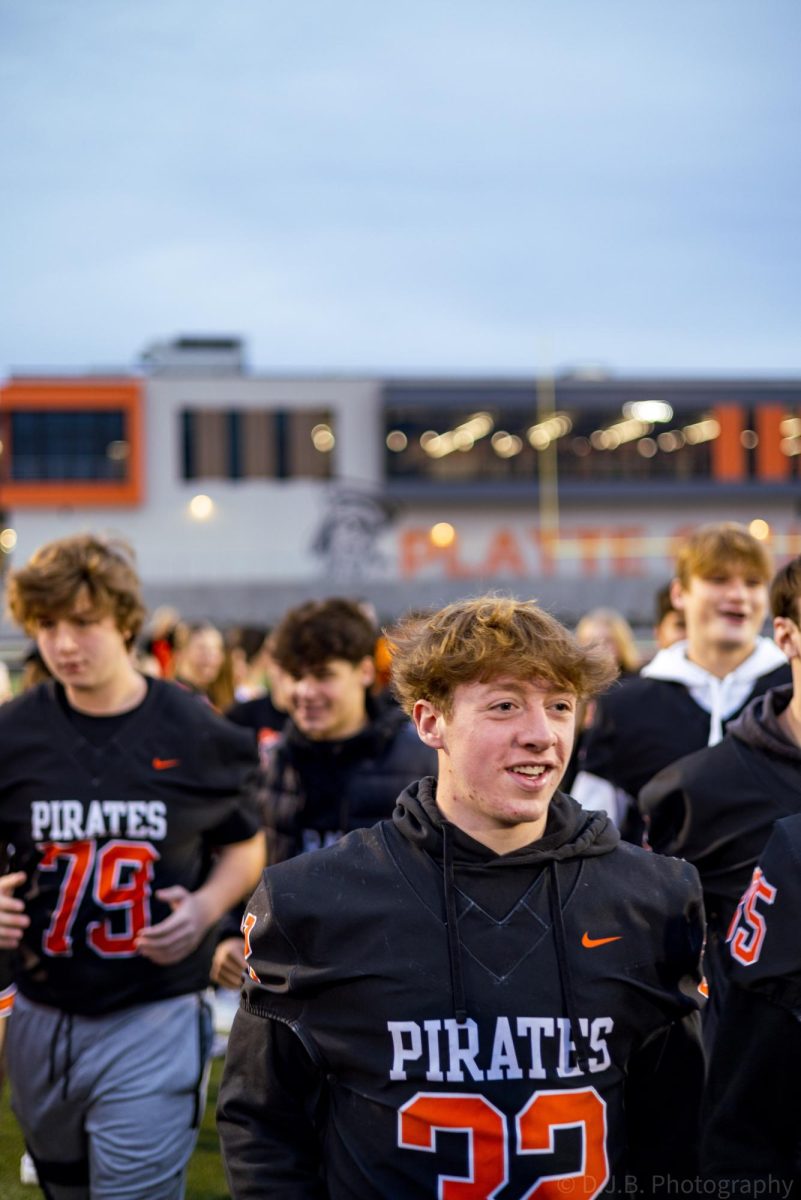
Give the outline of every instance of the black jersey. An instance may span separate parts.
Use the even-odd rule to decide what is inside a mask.
[[[732,962],[730,986],[725,997],[711,1062],[706,1104],[703,1162],[706,1174],[716,1179],[773,1180],[772,1187],[794,1185],[781,1194],[796,1195],[801,1191],[801,943],[798,936],[801,913],[801,814],[779,819],[733,917],[727,938]]]
[[[700,1052],[683,1019],[695,1010],[702,927],[700,890],[694,868],[622,844],[603,813],[587,814],[563,794],[553,800],[544,839],[513,854],[498,856],[439,818],[431,779],[403,793],[393,821],[351,834],[334,847],[267,869],[244,919],[252,975],[234,1024],[220,1100],[220,1129],[232,1193],[236,1200],[283,1194],[299,1200],[409,1200],[453,1193],[517,1200],[548,1179],[565,1180],[566,1194],[596,1197],[642,1154],[653,1169],[678,1170],[694,1152],[685,1121],[700,1093]],[[641,1070],[650,1039],[664,1038],[657,1055]],[[675,1073],[676,1091],[654,1065],[660,1057]]]
[[[214,930],[182,962],[162,967],[137,954],[134,941],[142,928],[165,919],[172,910],[154,895],[157,889],[177,885],[196,891],[209,872],[214,848],[249,839],[260,825],[251,795],[258,763],[251,736],[217,716],[210,707],[174,684],[151,680],[144,700],[102,745],[84,739],[57,699],[59,686],[51,680],[0,708],[0,839],[11,847],[10,870],[24,870],[29,878],[18,893],[31,920],[12,968],[19,988],[30,999],[70,1012],[90,1015],[199,990],[207,985]]]
[[[682,757],[707,746],[710,734],[710,714],[696,703],[683,682],[640,676],[628,679],[599,698],[594,719],[583,746],[579,764],[579,769],[609,781],[636,799],[642,788],[660,771]],[[785,664],[758,677],[744,703],[723,722],[725,726],[739,715],[747,703],[770,688],[790,682],[790,667]]]
[[[649,844],[658,852],[682,857],[695,864],[701,878],[707,919],[707,969],[711,1005],[717,1009],[729,972],[730,958],[725,940],[734,911],[777,820],[801,810],[801,749],[784,735],[778,719],[792,697],[792,687],[772,689],[754,700],[737,720],[730,723],[726,737],[719,744],[686,756],[659,773],[640,793],[640,807],[647,819]]]

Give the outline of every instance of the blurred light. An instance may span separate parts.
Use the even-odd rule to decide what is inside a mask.
[[[2,441],[0,441],[0,454],[2,454],[4,449],[4,446]]]
[[[433,545],[438,548],[446,548],[454,543],[456,536],[456,532],[454,526],[446,522],[441,522],[434,525],[431,529],[429,535],[430,540]]]
[[[433,431],[427,431],[420,436],[420,446],[432,457],[441,458],[457,450],[467,452],[473,448],[475,441],[488,435],[494,427],[494,422],[490,414],[482,411],[473,415],[453,430],[438,434]]]
[[[622,444],[636,440],[650,433],[652,428],[650,423],[634,418],[630,418],[613,425],[604,430],[595,430],[590,437],[590,442],[595,449],[602,450],[615,450]]]
[[[748,527],[751,534],[754,538],[761,541],[769,538],[771,530],[768,522],[762,519],[755,519],[750,522]]]
[[[780,431],[783,436],[788,437],[792,437],[801,435],[801,419],[793,417],[789,417],[780,422]]]
[[[687,443],[691,445],[699,444],[717,438],[720,433],[720,425],[714,418],[708,418],[699,422],[684,427],[683,432]]]
[[[389,450],[396,453],[400,453],[406,449],[408,444],[408,439],[406,434],[399,430],[394,430],[389,432],[386,438],[386,445]]]
[[[755,449],[759,442],[759,438],[756,432],[752,430],[743,430],[740,435],[740,441],[743,447],[749,450]]]
[[[491,440],[492,447],[498,456],[502,458],[510,458],[515,456],[520,453],[523,447],[522,439],[519,436],[510,434],[505,431],[498,431],[493,436]]]
[[[330,427],[326,424],[318,424],[311,430],[311,438],[314,448],[321,453],[328,453],[334,448],[335,442],[335,437]]]
[[[780,444],[781,451],[787,456],[794,456],[801,453],[801,441],[792,437],[787,437],[782,440]]]
[[[212,499],[206,494],[198,494],[193,497],[188,506],[190,515],[194,520],[201,521],[208,520],[213,514],[215,510],[215,505]]]
[[[648,423],[667,423],[673,418],[673,409],[668,403],[656,400],[643,400],[626,403],[621,409],[625,417]]]
[[[537,450],[545,450],[554,441],[570,433],[573,426],[572,419],[565,413],[559,412],[546,420],[530,427],[525,434],[531,446]]]
[[[8,553],[14,549],[17,543],[18,535],[14,529],[8,527],[0,531],[0,550],[5,553]]]
[[[114,440],[107,445],[106,454],[108,458],[114,461],[124,461],[129,455],[130,448],[128,442],[124,440]]]
[[[678,430],[672,431],[662,431],[656,438],[659,449],[665,452],[673,452],[682,448],[685,444],[685,438],[683,433]]]
[[[651,438],[642,438],[637,444],[637,450],[640,455],[645,458],[652,458],[657,454],[658,448],[656,442]]]

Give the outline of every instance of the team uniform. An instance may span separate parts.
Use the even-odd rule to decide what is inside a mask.
[[[801,1195],[801,948],[798,931],[801,908],[801,814],[778,820],[747,890],[738,906],[728,936],[732,959],[731,984],[727,993],[711,1063],[706,1103],[703,1163],[705,1173],[714,1179],[763,1180],[795,1185],[783,1195]]]
[[[18,892],[31,922],[18,951],[4,956],[0,993],[16,985],[19,994],[11,1012],[8,1042],[12,1100],[45,1186],[85,1188],[91,1166],[93,1196],[127,1195],[103,1181],[119,1173],[119,1154],[130,1168],[136,1161],[135,1137],[154,1160],[147,1187],[133,1183],[130,1196],[174,1196],[175,1177],[190,1153],[201,1108],[198,1093],[206,1060],[208,1016],[202,1004],[215,937],[213,928],[181,962],[160,966],[136,952],[139,931],[170,916],[171,907],[154,896],[158,889],[179,885],[195,892],[209,875],[215,848],[249,840],[258,829],[258,815],[252,797],[258,760],[250,737],[215,715],[207,705],[173,684],[150,679],[144,701],[130,712],[110,717],[87,717],[68,706],[62,687],[51,680],[0,708],[0,839],[9,846],[9,869],[26,871],[27,881]],[[137,1117],[128,1122],[123,1100]],[[175,1105],[158,1102],[165,1092]],[[168,1157],[159,1162],[158,1146]]]
[[[778,718],[792,699],[793,686],[772,689],[753,701],[739,717],[730,723],[723,742],[679,760],[653,778],[640,794],[640,807],[647,821],[649,844],[658,852],[685,858],[696,866],[701,877],[708,928],[704,967],[710,990],[709,1014],[717,1012],[723,997],[730,961],[726,938],[732,916],[776,820],[801,810],[801,748],[784,733]]]
[[[437,772],[437,754],[422,743],[412,723],[397,706],[378,705],[368,698],[366,726],[354,736],[335,740],[310,739],[290,720],[281,738],[268,749],[264,795],[264,817],[268,841],[268,862],[272,864],[304,852],[332,844],[345,833],[370,825],[391,815],[398,794],[411,780]]]
[[[770,688],[792,682],[788,661],[772,640],[760,637],[752,654],[726,677],[719,679],[686,658],[687,641],[680,641],[660,652],[635,676],[612,688],[598,699],[595,716],[582,750],[574,793],[585,807],[606,808],[631,840],[639,840],[643,828],[636,812],[630,810],[642,789],[656,774],[683,756],[720,741],[729,722],[738,716],[747,704]]]
[[[234,1200],[274,1197],[283,1200],[423,1200],[448,1194],[514,1200],[537,1193],[589,1196],[624,1187],[624,1173],[692,1171],[702,1067],[696,1019],[698,970],[703,924],[698,878],[692,866],[624,845],[604,814],[583,812],[568,796],[556,793],[542,840],[502,857],[441,818],[435,802],[436,781],[426,778],[403,792],[392,820],[347,836],[334,847],[268,868],[248,907],[245,924],[250,974],[232,1032],[217,1117]]]

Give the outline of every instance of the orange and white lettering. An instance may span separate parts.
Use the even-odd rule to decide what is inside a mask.
[[[536,1092],[515,1118],[517,1156],[543,1156],[543,1172],[536,1171],[537,1181],[519,1200],[555,1200],[564,1196],[593,1200],[602,1192],[610,1176],[606,1142],[607,1135],[606,1104],[594,1088]],[[435,1152],[437,1131],[458,1131],[467,1134],[467,1170],[464,1176],[438,1176],[437,1200],[494,1200],[510,1177],[507,1118],[483,1096],[465,1094],[419,1093],[399,1111],[398,1143],[404,1148]],[[582,1137],[581,1157],[575,1171],[547,1174],[547,1155],[554,1155],[558,1130],[581,1128]]]
[[[768,905],[773,905],[778,890],[766,880],[760,867],[756,866],[751,883],[741,899],[732,919],[727,936],[731,954],[737,961],[746,966],[751,966],[758,961],[767,931],[766,918],[755,908],[758,902],[763,901]]]

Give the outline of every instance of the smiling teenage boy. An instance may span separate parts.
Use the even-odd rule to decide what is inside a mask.
[[[262,745],[266,777],[262,797],[270,864],[335,843],[345,833],[390,816],[399,791],[415,778],[436,772],[436,754],[420,740],[412,723],[396,705],[377,705],[368,692],[375,678],[376,628],[357,601],[335,597],[307,602],[287,611],[274,632],[271,652],[282,674],[289,718],[278,740]],[[216,983],[238,988],[245,962],[238,918],[228,925],[215,953],[212,975]]]
[[[457,603],[394,631],[393,681],[398,696],[439,763],[439,776],[412,783],[400,796],[392,819],[350,834],[333,847],[268,868],[246,911],[249,979],[232,1030],[218,1114],[226,1167],[234,1200],[276,1195],[302,1200],[410,1200],[447,1195],[524,1197],[550,1188],[592,1198],[608,1187],[640,1186],[649,1172],[679,1176],[692,1168],[702,1068],[695,1017],[702,924],[697,876],[689,866],[623,844],[604,813],[587,813],[557,789],[572,747],[577,701],[607,686],[613,670],[600,652],[580,647],[560,624],[533,604],[489,597]]]
[[[53,678],[0,708],[0,841],[10,853],[10,873],[0,881],[0,946],[4,951],[0,987],[16,988],[7,1043],[11,1099],[46,1194],[51,1200],[178,1199],[183,1193],[183,1174],[197,1135],[209,1042],[209,1016],[204,999],[217,920],[255,883],[264,855],[252,793],[257,766],[252,740],[182,688],[140,675],[130,653],[144,614],[129,547],[87,534],[50,542],[8,580],[10,612],[34,639]]]
[[[635,678],[627,679],[598,700],[594,721],[582,750],[579,773],[571,791],[585,807],[606,809],[631,839],[639,841],[643,827],[633,807],[642,788],[660,771],[686,754],[720,742],[728,722],[740,714],[750,700],[772,687],[791,682],[786,658],[771,639],[759,635],[767,615],[771,560],[766,548],[741,525],[728,522],[700,526],[681,544],[671,587],[672,602],[685,619],[686,638],[657,653]]]

